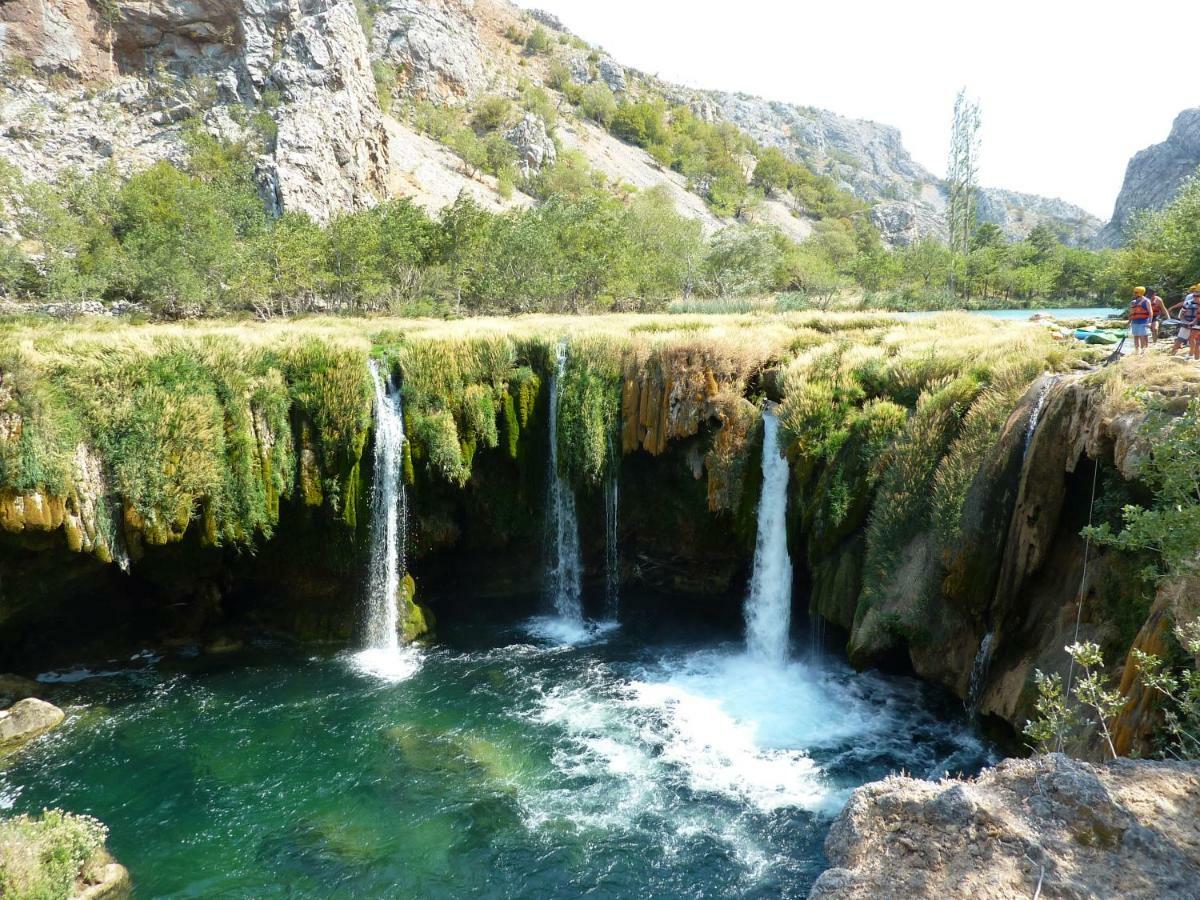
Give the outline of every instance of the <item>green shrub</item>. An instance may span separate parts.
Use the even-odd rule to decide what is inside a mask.
[[[0,821],[0,896],[19,898],[23,900],[64,900],[73,894],[76,880],[94,857],[102,850],[107,833],[105,826],[90,817],[67,814],[57,810],[46,810],[38,817],[23,815]]]

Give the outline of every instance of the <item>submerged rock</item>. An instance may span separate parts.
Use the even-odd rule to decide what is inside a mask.
[[[1004,898],[1063,897],[1196,898],[1200,892],[1200,763],[1119,760],[1107,765],[1092,765],[1056,754],[1025,760],[1008,760],[971,781],[944,780],[936,783],[896,776],[858,788],[834,824],[825,845],[832,866],[815,883],[809,898],[890,898],[957,897]]]
[[[0,755],[10,753],[20,748],[30,741],[58,726],[65,717],[63,711],[54,705],[35,698],[27,698],[18,702],[9,709],[0,711]]]

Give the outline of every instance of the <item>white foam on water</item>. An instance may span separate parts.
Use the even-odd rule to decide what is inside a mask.
[[[611,633],[619,628],[619,623],[612,621],[593,621],[577,620],[573,617],[547,616],[536,616],[524,622],[523,629],[529,636],[542,643],[557,646],[570,647],[596,643],[602,641]]]
[[[352,654],[348,658],[352,669],[360,674],[391,683],[398,683],[410,679],[421,669],[423,658],[422,652],[411,646],[385,647],[365,649]]]

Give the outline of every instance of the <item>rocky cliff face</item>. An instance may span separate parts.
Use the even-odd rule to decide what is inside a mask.
[[[1124,181],[1116,202],[1112,218],[1096,238],[1098,245],[1114,247],[1121,245],[1127,236],[1126,227],[1133,215],[1142,210],[1157,210],[1169,205],[1186,179],[1195,175],[1200,164],[1200,107],[1182,111],[1176,118],[1166,141],[1151,146],[1137,153],[1128,164]]]
[[[947,189],[943,181],[914,161],[904,146],[898,129],[887,125],[844,117],[828,111],[768,100],[747,95],[710,92],[692,100],[693,105],[733,122],[761,143],[785,150],[835,178],[860,198],[873,204],[873,220],[890,243],[902,246],[927,235],[946,238]],[[1023,239],[1037,224],[1048,223],[1068,244],[1085,244],[1094,237],[1102,223],[1089,213],[1064,201],[986,187],[979,192],[979,220],[999,225],[1009,240]]]
[[[1117,897],[1183,900],[1196,897],[1200,875],[1200,763],[1121,761],[1096,767],[1055,755],[1026,760],[1009,760],[969,781],[926,782],[898,776],[858,788],[835,822],[825,844],[832,868],[821,874],[809,898],[993,898],[997,900],[1036,897]]]
[[[499,198],[494,184],[464,175],[454,159],[426,148],[411,129],[381,113],[372,64],[384,64],[381,91],[443,104],[466,102],[486,92],[514,93],[521,80],[545,77],[542,61],[521,59],[505,33],[527,31],[530,18],[503,0],[380,0],[361,21],[353,0],[116,0],[102,5],[77,0],[15,0],[0,6],[0,55],[11,72],[0,95],[0,153],[28,178],[51,179],[70,168],[89,171],[109,162],[125,173],[159,159],[184,160],[182,122],[199,119],[208,131],[234,138],[248,136],[251,116],[265,113],[274,124],[258,168],[261,190],[271,209],[303,211],[322,222],[338,211],[364,207],[391,193],[412,197],[435,212],[464,190],[494,209],[529,200]],[[754,97],[691,91],[627,70],[610,57],[564,45],[559,52],[577,82],[602,81],[619,95],[637,91],[636,83],[649,83],[710,119],[728,119],[765,144],[780,146],[830,174],[875,207],[873,219],[891,244],[904,245],[926,235],[944,236],[945,187],[909,157],[895,128]],[[698,218],[710,232],[723,224],[642,151],[603,136],[578,141],[583,122],[566,142],[581,149],[591,165],[611,179],[646,186],[662,185],[676,196],[680,213]],[[1088,240],[1100,223],[1062,202],[989,189],[981,196],[981,215],[1017,239],[1045,220],[1071,242]],[[758,215],[800,241],[811,231],[811,223],[773,200]],[[533,165],[550,157],[546,140],[531,155],[525,129],[519,136],[522,159]],[[565,33],[557,19],[535,20]]]
[[[257,169],[264,196],[272,208],[305,212],[321,222],[337,211],[371,205],[384,189],[387,143],[364,36],[352,0],[203,0],[193,3],[158,0],[147,3],[112,3],[102,15],[82,0],[35,0],[4,5],[3,54],[12,76],[0,96],[0,153],[27,177],[51,180],[70,167],[88,172],[110,162],[125,173],[157,160],[183,158],[183,120],[197,117],[208,131],[232,138],[244,137],[249,111],[266,110],[274,126]],[[31,74],[12,67],[18,57],[33,67]]]

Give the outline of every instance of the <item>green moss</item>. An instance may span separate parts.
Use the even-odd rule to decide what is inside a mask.
[[[403,445],[402,452],[402,477],[405,485],[410,487],[415,484],[415,474],[414,470],[412,445],[410,441],[406,439]]]
[[[518,459],[520,444],[520,426],[515,403],[510,392],[505,390],[502,401],[502,414],[504,426],[505,447],[509,457],[514,461]]]
[[[401,581],[400,590],[401,615],[400,630],[402,639],[406,642],[411,642],[431,632],[435,623],[433,614],[425,607],[416,602],[416,584],[411,574],[406,573]]]

